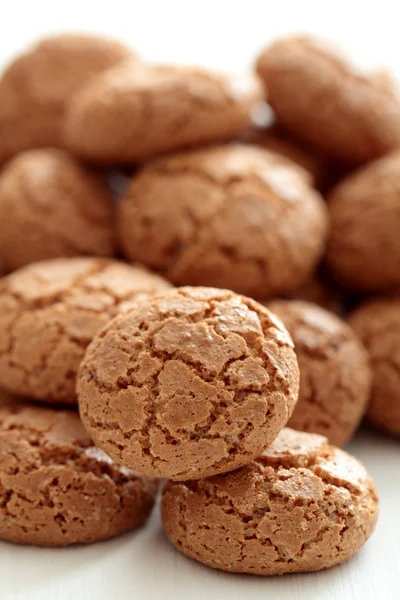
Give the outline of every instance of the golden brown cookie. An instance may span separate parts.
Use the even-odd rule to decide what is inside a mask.
[[[357,428],[366,410],[370,392],[371,376],[368,360],[367,352],[350,327],[337,316],[312,303],[297,301],[276,300],[268,303],[267,307],[281,319],[293,339],[300,372],[300,384],[299,399],[288,425],[297,430],[321,434],[327,437],[330,443],[341,447],[350,440]]]
[[[389,299],[377,299],[366,302],[354,311],[349,318],[349,322],[365,345],[369,353],[373,376],[372,383],[372,393],[367,415],[370,422],[379,429],[400,437],[400,297]]]
[[[132,51],[119,42],[98,36],[63,34],[44,38],[10,64],[0,80],[0,164],[25,149],[49,146],[59,146],[61,142],[60,133],[65,109],[70,99],[79,86],[92,76],[117,64],[121,61],[132,57]]]
[[[297,399],[299,374],[292,341],[282,324],[266,309],[254,301],[225,290],[185,287],[157,296],[112,320],[93,340],[86,352],[78,375],[78,392],[81,417],[94,442],[117,462],[136,469],[144,474],[178,480],[194,479],[231,470],[247,463],[260,454],[272,441],[290,417]]]
[[[246,466],[230,473],[201,480],[178,483],[168,482],[164,486],[161,509],[164,527],[171,542],[183,553],[211,567],[227,571],[263,575],[277,575],[288,573],[315,571],[333,566],[346,560],[359,550],[371,534],[375,526],[378,510],[378,499],[374,484],[361,463],[349,454],[328,444],[326,438],[285,428],[263,455]]]
[[[327,211],[320,195],[309,187],[297,169],[282,163],[279,156],[264,149],[242,144],[229,144],[169,156],[150,163],[137,173],[119,205],[118,224],[121,245],[127,257],[144,263],[160,272],[177,285],[207,285],[230,289],[260,299],[290,292],[312,273],[323,251],[327,232]]]
[[[369,76],[357,71],[348,61],[321,40],[305,36],[281,38],[259,55],[256,67],[268,88],[268,100],[276,114],[277,121],[289,131],[342,161],[352,164],[362,163],[383,155],[400,146],[400,97],[395,85],[388,85],[387,78],[373,74]]]
[[[10,162],[0,175],[0,253],[8,270],[14,270],[29,263],[51,258],[85,255],[110,256],[114,255],[114,214],[112,198],[106,183],[64,151],[52,149],[26,151],[20,154]]]
[[[218,73],[202,68],[174,65],[149,65],[127,62],[95,78],[81,89],[71,102],[65,125],[65,143],[75,153],[81,157],[102,163],[128,163],[148,158],[160,153],[198,144],[228,139],[236,135],[250,123],[252,110],[263,100],[264,90],[261,82],[255,74],[231,75]]]
[[[335,278],[350,289],[363,292],[384,292],[391,287],[400,287],[400,153],[399,151],[366,166],[346,178],[333,189],[328,199],[331,224],[327,255],[327,263]]]
[[[23,404],[15,401],[0,401],[0,538],[11,542],[44,546],[62,546],[79,543],[88,543],[113,537],[143,524],[152,509],[157,488],[157,481],[142,476],[129,469],[117,466],[109,457],[93,446],[83,427],[77,414],[69,411],[60,411]]]
[[[0,386],[13,393],[46,402],[76,403],[75,381],[76,373],[86,347],[96,332],[112,317],[138,300],[146,299],[154,293],[168,289],[170,285],[161,278],[138,266],[131,266],[121,262],[97,258],[70,258],[45,261],[27,266],[0,280]]]

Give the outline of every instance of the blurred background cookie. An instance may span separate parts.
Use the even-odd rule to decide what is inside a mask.
[[[265,93],[261,80],[254,73],[234,74],[219,73],[204,68],[179,65],[152,65],[135,62],[127,62],[91,80],[76,95],[71,102],[65,122],[65,143],[72,152],[88,160],[107,164],[130,163],[153,157],[160,153],[209,142],[220,141],[234,137],[250,124],[252,111],[263,101]]]
[[[307,184],[297,168],[282,163],[278,155],[258,147],[241,144],[229,144],[169,156],[150,163],[136,174],[124,195],[118,209],[118,227],[122,250],[129,259],[140,261],[161,273],[177,285],[207,285],[230,289],[248,296],[262,299],[290,292],[299,286],[314,270],[324,250],[328,224],[326,207],[320,195]]]
[[[388,84],[387,79],[375,74],[365,75],[353,67],[347,60],[323,40],[306,36],[291,36],[277,41],[261,53],[257,60],[256,69],[268,88],[268,101],[275,113],[277,121],[288,131],[309,142],[340,161],[351,164],[359,164],[381,156],[400,146],[400,98],[396,87]]]
[[[400,285],[400,152],[396,152],[366,166],[347,177],[334,188],[328,197],[328,205],[330,217],[330,234],[327,252],[327,264],[335,278],[349,289],[360,292],[385,292]]]
[[[349,322],[365,345],[369,353],[373,377],[372,382],[372,395],[367,414],[369,421],[378,428],[393,435],[400,436],[400,298],[386,299],[381,298],[369,301],[357,308],[349,317]]]
[[[48,146],[60,146],[61,140],[60,134],[66,106],[74,93],[80,85],[94,75],[119,63],[120,61],[134,58],[132,51],[122,43],[104,37],[74,34],[64,34],[45,37],[13,61],[4,72],[0,80],[0,165],[19,152],[23,150]]]
[[[24,151],[11,161],[0,174],[0,254],[8,271],[12,271],[29,263],[51,258],[85,255],[110,256],[114,255],[114,214],[112,198],[105,182],[64,151],[52,149]]]

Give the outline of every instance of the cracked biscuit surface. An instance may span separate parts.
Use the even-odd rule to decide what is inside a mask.
[[[369,353],[372,372],[372,392],[367,414],[369,421],[378,428],[393,435],[400,437],[400,298],[387,299],[381,298],[365,302],[349,316],[349,322],[365,345]]]
[[[374,484],[361,463],[349,454],[328,444],[326,438],[285,428],[267,450],[251,463],[233,472],[196,481],[168,482],[164,486],[161,506],[164,528],[171,542],[183,553],[211,567],[228,571],[264,575],[277,575],[288,573],[315,571],[333,566],[347,560],[363,545],[374,529],[378,511],[378,500]]]
[[[95,333],[115,315],[135,301],[149,297],[153,293],[169,289],[170,285],[164,280],[141,267],[101,258],[71,258],[67,259],[55,259],[29,265],[0,280],[0,386],[13,393],[46,402],[57,402],[76,404],[75,378],[77,370],[86,348]]]
[[[231,75],[214,72],[203,68],[178,65],[151,65],[129,61],[102,74],[84,86],[72,100],[66,119],[64,131],[65,142],[72,152],[83,158],[102,163],[127,163],[150,158],[160,153],[200,144],[228,139],[241,132],[251,122],[251,113],[264,98],[263,86],[257,75],[250,73]]]
[[[78,375],[78,394],[81,417],[94,442],[116,461],[146,474],[178,480],[194,479],[230,470],[249,462],[271,443],[290,416],[297,400],[299,373],[291,339],[281,322],[266,309],[254,301],[225,290],[185,287],[161,294],[112,320],[93,340],[86,352]]]
[[[331,225],[327,251],[327,263],[332,273],[337,280],[350,289],[363,292],[385,292],[400,286],[400,152],[395,152],[362,168],[347,177],[333,189],[328,198],[328,204]]]
[[[395,85],[380,73],[366,75],[358,71],[345,59],[320,39],[297,35],[279,40],[266,49],[258,58],[256,69],[268,87],[268,101],[276,113],[277,121],[289,131],[345,163],[354,164],[366,162],[383,155],[400,146],[400,97]]]
[[[254,146],[235,143],[173,155],[153,161],[135,175],[118,208],[118,228],[121,245],[126,255],[133,260],[138,260],[156,270],[178,285],[207,285],[230,289],[248,296],[262,299],[292,291],[311,274],[323,252],[328,223],[326,206],[319,194],[308,186],[298,169],[282,162],[277,154]]]
[[[102,37],[71,34],[63,34],[44,38],[38,43],[11,63],[0,79],[0,164],[21,151],[28,149],[49,146],[61,146],[61,128],[66,107],[73,94],[81,84],[92,76],[133,56],[131,50],[119,42]]]
[[[79,543],[88,543],[113,537],[142,524],[151,512],[157,488],[157,481],[139,475],[129,469],[117,466],[109,457],[93,446],[76,413],[68,411],[60,411],[24,404],[0,393],[0,538],[11,542],[44,546],[62,546]]]
[[[114,255],[114,213],[111,195],[105,183],[98,177],[68,154],[60,150],[48,149],[24,151],[11,161],[0,175],[0,221],[2,225],[0,232],[0,254],[9,272],[30,263],[51,258],[85,255],[110,256]]]
[[[267,307],[281,319],[293,339],[300,372],[300,384],[299,399],[292,416],[288,422],[289,427],[303,431],[321,434],[327,437],[330,443],[341,447],[349,441],[357,428],[366,410],[369,398],[371,378],[367,352],[350,327],[335,315],[312,303],[301,301],[276,300],[268,303]]]

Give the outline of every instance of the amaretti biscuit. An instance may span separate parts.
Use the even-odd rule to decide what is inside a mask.
[[[334,445],[341,446],[348,442],[356,430],[366,410],[370,392],[371,377],[367,352],[351,328],[342,319],[318,306],[309,302],[277,300],[268,303],[267,307],[281,319],[293,339],[300,370],[300,383],[299,400],[287,425],[298,430],[322,434]]]
[[[391,288],[400,287],[400,151],[378,160],[373,162],[347,177],[333,189],[328,199],[331,225],[327,254],[327,263],[334,277],[344,285],[353,290],[363,292],[386,292]]]
[[[9,272],[29,263],[51,258],[85,255],[110,256],[114,255],[114,214],[112,198],[106,183],[64,151],[53,149],[40,149],[23,152],[13,159],[0,174],[0,254]]]
[[[86,347],[96,332],[112,317],[138,300],[148,298],[151,294],[168,289],[170,285],[161,278],[140,267],[100,258],[70,258],[66,259],[55,259],[29,265],[0,280],[0,386],[12,393],[46,402],[76,403],[75,379],[77,370]]]
[[[0,398],[0,538],[11,542],[44,546],[63,546],[72,544],[93,542],[113,537],[143,524],[152,509],[157,488],[157,482],[137,474],[129,469],[117,466],[112,460],[94,446],[85,431],[77,414],[71,411],[56,411],[51,409],[26,405],[10,399],[5,401]]]
[[[250,73],[234,75],[219,73],[203,68],[178,65],[151,65],[129,61],[89,81],[74,97],[69,108],[64,129],[66,145],[75,153],[83,158],[102,163],[129,163],[152,157],[157,154],[203,143],[230,139],[247,127],[251,121],[251,113],[263,100],[265,92],[262,84],[257,75]]]
[[[10,64],[0,79],[0,164],[25,149],[49,146],[59,146],[61,142],[60,136],[65,109],[74,92],[90,77],[127,59],[133,59],[132,51],[120,42],[97,36],[70,34],[64,34],[45,37]]]
[[[376,299],[366,302],[356,309],[349,317],[349,322],[364,343],[369,353],[373,376],[371,400],[368,409],[367,416],[370,422],[379,429],[400,437],[400,297],[389,299]]]
[[[122,249],[128,258],[142,262],[161,273],[177,285],[207,285],[230,289],[249,296],[262,299],[291,292],[312,273],[324,249],[328,223],[326,206],[319,194],[308,185],[297,169],[282,163],[278,155],[258,147],[236,143],[167,156],[150,163],[136,174],[122,199],[118,212],[118,228]]]
[[[319,39],[305,36],[293,36],[276,41],[258,57],[256,68],[268,87],[268,101],[275,112],[278,123],[297,136],[313,144],[337,159],[350,164],[363,163],[383,155],[400,146],[400,95],[394,84],[389,85],[387,77],[364,74],[353,66],[335,50]]]
[[[378,500],[374,484],[361,463],[349,454],[328,444],[326,438],[285,428],[269,448],[258,458],[246,466],[226,474],[197,481],[167,482],[164,488],[161,505],[163,524],[167,535],[179,551],[211,567],[227,571],[263,575],[316,571],[342,563],[360,549],[374,529],[378,512]]]
[[[231,470],[249,462],[269,445],[290,417],[297,399],[299,376],[292,340],[279,320],[266,309],[254,301],[225,290],[186,287],[170,291],[138,304],[130,311],[115,318],[95,337],[85,353],[78,376],[78,390],[80,413],[85,426],[95,443],[117,462],[149,475],[177,480],[194,479]]]

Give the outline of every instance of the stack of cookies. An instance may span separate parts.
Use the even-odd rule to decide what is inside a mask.
[[[107,539],[143,524],[151,511],[162,479],[161,515],[166,534],[178,550],[216,569],[262,575],[318,570],[338,564],[353,555],[372,534],[378,515],[378,497],[373,482],[360,462],[339,448],[352,438],[365,415],[373,425],[394,436],[400,434],[400,96],[387,73],[359,74],[347,61],[320,41],[301,36],[279,40],[259,55],[254,71],[234,75],[197,67],[149,63],[121,43],[97,37],[65,35],[46,38],[11,63],[0,78],[0,368],[0,538],[17,543],[59,546]],[[267,101],[274,115],[272,123],[261,123]]]

